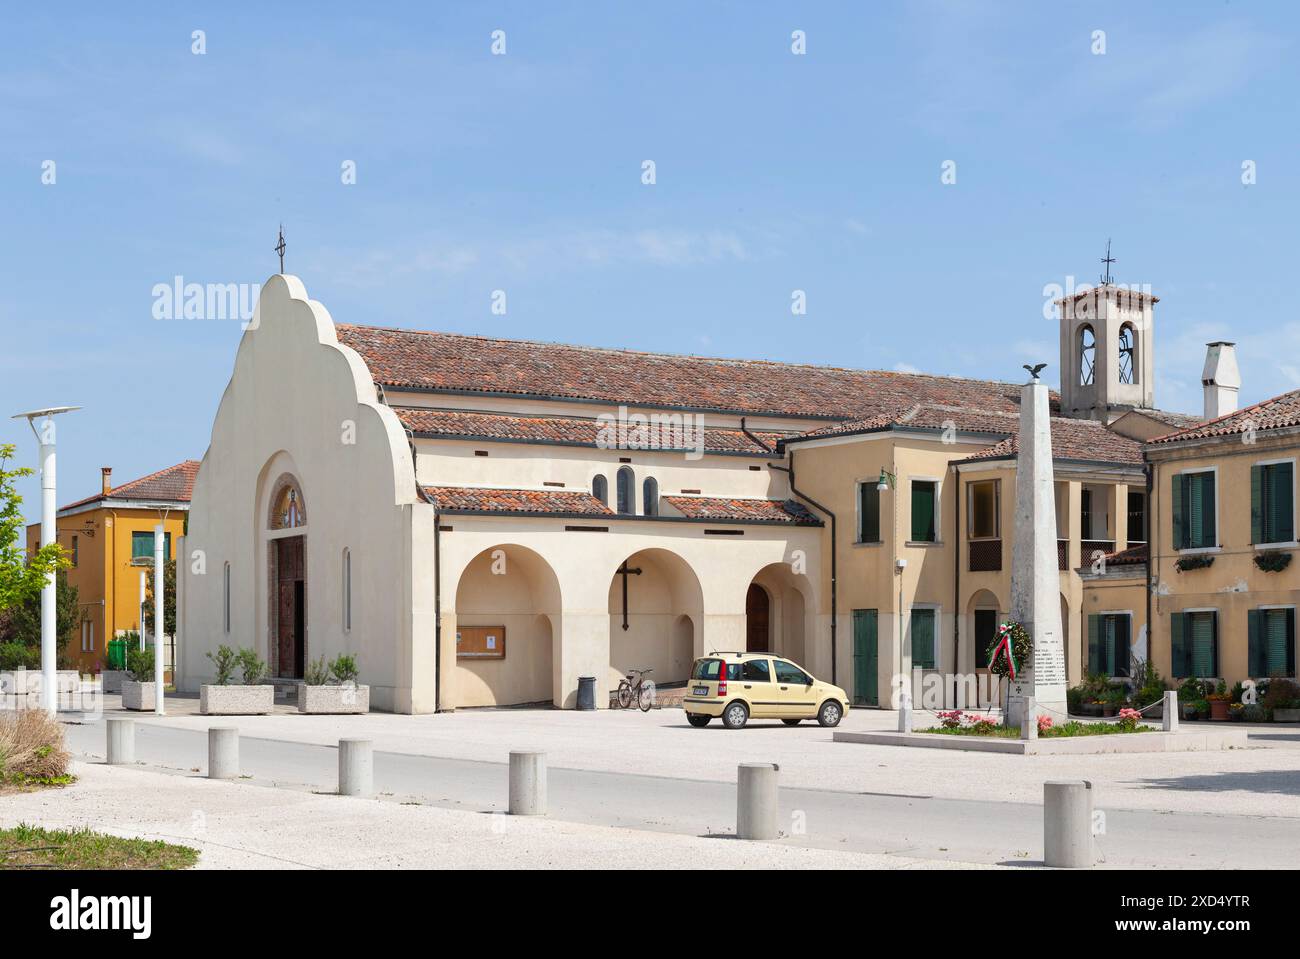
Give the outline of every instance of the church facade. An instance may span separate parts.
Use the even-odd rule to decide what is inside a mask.
[[[179,587],[180,687],[193,690],[214,672],[206,655],[220,645],[256,647],[278,681],[298,682],[310,660],[353,652],[376,707],[405,713],[536,702],[574,708],[581,676],[596,677],[597,706],[629,668],[650,668],[659,684],[684,682],[694,657],[715,650],[766,649],[785,655],[848,690],[856,704],[889,706],[900,682],[930,675],[959,702],[988,701],[965,684],[983,674],[996,625],[1009,609],[1019,383],[621,351],[337,323],[293,275],[270,278],[241,343],[194,488]],[[1082,569],[1146,544],[1150,495],[1142,443],[1181,424],[1153,407],[1151,335],[1155,297],[1105,287],[1061,302],[1062,383],[1052,419],[1061,603],[1069,680],[1076,683],[1097,659]],[[1125,642],[1145,644],[1145,610],[1125,591],[1129,621]]]

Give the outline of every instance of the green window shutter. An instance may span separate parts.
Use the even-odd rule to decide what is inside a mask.
[[[859,484],[859,515],[858,542],[880,542],[879,492],[874,481],[867,481]]]
[[[1206,472],[1201,474],[1200,492],[1202,499],[1201,511],[1202,515],[1202,533],[1200,545],[1204,547],[1218,547],[1216,523],[1215,500],[1215,473]]]
[[[1081,535],[1083,539],[1088,539],[1092,538],[1092,490],[1084,487],[1081,491]]]
[[[1173,544],[1176,549],[1186,548],[1188,531],[1187,526],[1187,496],[1188,476],[1180,474],[1172,477],[1172,502]]]
[[[1272,464],[1270,469],[1269,500],[1270,542],[1290,542],[1293,538],[1293,469],[1291,463]]]
[[[1267,611],[1264,634],[1265,662],[1268,676],[1287,674],[1288,659],[1287,652],[1289,643],[1288,630],[1288,610],[1275,609]]]
[[[1174,677],[1181,678],[1190,676],[1190,665],[1187,646],[1187,615],[1182,613],[1171,613],[1170,620],[1171,672]]]
[[[1101,628],[1102,626],[1101,647],[1103,672],[1108,676],[1113,676],[1115,672],[1115,617],[1108,615],[1102,617]]]
[[[1088,616],[1088,671],[1095,674],[1103,672],[1103,668],[1100,644],[1100,617],[1094,614]]]
[[[1191,675],[1200,678],[1216,676],[1215,621],[1212,613],[1190,613],[1191,625]]]
[[[1248,611],[1248,676],[1256,678],[1267,676],[1267,661],[1261,634],[1261,619],[1264,611],[1253,609]]]
[[[927,481],[914,481],[911,488],[912,496],[912,540],[916,542],[929,542],[936,540],[934,519],[935,507],[935,483]]]
[[[1256,465],[1251,467],[1251,543],[1255,544],[1265,542],[1263,524],[1264,507],[1263,502],[1263,467]]]
[[[1124,615],[1114,617],[1114,648],[1113,652],[1114,670],[1113,676],[1126,677],[1130,676],[1131,650],[1131,621],[1129,616]]]
[[[914,609],[911,615],[912,651],[912,664],[914,668],[935,669],[935,611],[928,609]]]

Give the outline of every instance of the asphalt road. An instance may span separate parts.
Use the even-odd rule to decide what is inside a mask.
[[[1042,807],[1020,803],[945,799],[928,796],[786,788],[781,791],[784,842],[829,849],[981,863],[1037,864],[1042,858]],[[1108,813],[1098,848],[1104,866],[1174,868],[1182,867],[1295,868],[1300,839],[1300,818],[1119,810]],[[551,767],[548,778],[550,817],[557,820],[699,836],[725,836],[735,832],[735,787],[730,783]],[[506,764],[378,751],[374,758],[376,791],[391,799],[487,813],[505,811],[509,773]],[[333,747],[246,737],[241,738],[241,767],[249,785],[334,791],[337,784],[337,750]],[[206,773],[207,737],[205,731],[137,724],[137,761],[194,775]],[[87,758],[104,757],[104,726],[100,724],[66,726],[69,748]]]

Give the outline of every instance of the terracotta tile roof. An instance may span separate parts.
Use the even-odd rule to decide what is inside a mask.
[[[866,371],[755,360],[737,360],[587,347],[432,332],[339,324],[336,328],[339,342],[357,351],[378,383],[390,387],[430,392],[515,395],[619,403],[652,407],[834,419],[863,417],[918,401],[1014,411],[1018,404],[1018,384],[888,371]]]
[[[66,505],[61,509],[71,509],[106,499],[175,502],[187,502],[191,500],[195,480],[200,465],[199,461],[187,460],[181,463],[113,487],[107,497],[101,493]]]
[[[438,410],[409,407],[392,407],[405,427],[417,436],[558,444],[597,447],[602,425],[598,420],[566,417],[531,417],[456,410]],[[705,427],[703,431],[704,450],[716,453],[740,453],[761,456],[769,453],[739,430]],[[665,436],[662,441],[665,445],[652,447],[670,449],[691,448],[695,439],[691,430],[675,436]],[[785,434],[755,430],[756,435],[772,448]],[[686,443],[680,448],[670,444],[679,440]]]
[[[929,404],[914,404],[906,408],[866,419],[847,421],[784,440],[782,445],[798,443],[802,440],[879,431],[893,428],[941,431],[951,426],[961,433],[1001,436],[1001,440],[967,458],[973,460],[1013,457],[1018,453],[1019,414],[998,411]],[[1134,465],[1143,464],[1142,444],[1115,433],[1096,421],[1051,417],[1054,458]]]
[[[495,489],[429,486],[424,488],[425,495],[443,511],[473,513],[499,513],[558,514],[572,516],[614,516],[612,510],[585,490],[551,490]]]
[[[1269,399],[1218,418],[1150,440],[1150,444],[1160,444],[1199,439],[1240,435],[1252,429],[1257,432],[1288,427],[1300,426],[1300,390],[1294,390]]]
[[[1136,409],[1135,412],[1180,430],[1205,423],[1203,416],[1153,409]]]
[[[794,500],[746,499],[718,498],[713,497],[665,495],[662,499],[677,509],[685,516],[695,519],[807,525],[822,525],[821,521],[810,510]]]

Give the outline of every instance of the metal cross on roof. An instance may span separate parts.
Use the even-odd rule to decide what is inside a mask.
[[[283,228],[281,223],[280,227],[277,246],[273,249],[279,254],[280,266],[280,273],[284,274],[284,254],[286,246],[283,234]]]
[[[1111,241],[1108,237],[1106,256],[1100,261],[1103,263],[1105,271],[1101,278],[1102,285],[1111,285],[1113,279],[1110,270],[1110,266],[1117,260],[1111,256]]]

